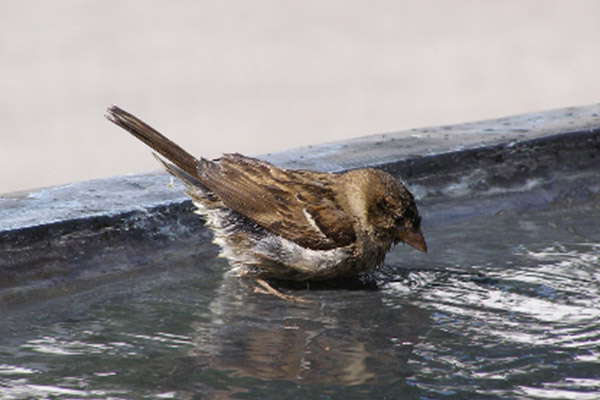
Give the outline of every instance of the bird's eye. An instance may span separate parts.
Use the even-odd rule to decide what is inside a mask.
[[[385,199],[381,199],[376,203],[376,207],[378,211],[383,212],[387,212],[385,211],[389,209],[389,207]]]

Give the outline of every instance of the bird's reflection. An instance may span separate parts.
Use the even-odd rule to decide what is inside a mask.
[[[195,333],[193,355],[213,369],[227,371],[231,377],[250,377],[263,380],[283,380],[307,383],[350,385],[390,381],[410,373],[407,369],[407,360],[420,331],[420,327],[424,317],[421,310],[406,304],[382,301],[383,293],[369,280],[319,284],[308,290],[294,290],[294,294],[302,296],[315,302],[311,304],[288,303],[276,297],[253,293],[248,283],[232,277],[225,277],[211,305],[211,313],[200,317],[193,324]],[[340,286],[347,285],[347,289],[343,290]]]

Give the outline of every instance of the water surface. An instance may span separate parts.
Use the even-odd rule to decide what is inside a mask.
[[[293,304],[255,292],[252,283],[227,276],[228,263],[221,259],[197,259],[191,249],[162,257],[136,272],[84,287],[70,288],[43,301],[24,302],[2,312],[3,320],[0,330],[0,389],[3,399],[48,398],[54,399],[97,398],[129,399],[272,398],[305,398],[324,399],[353,398],[492,399],[547,398],[600,399],[600,199],[592,198],[582,203],[557,205],[549,209],[478,217],[424,226],[431,253],[425,255],[399,245],[370,282],[340,287],[284,288],[315,303]]]

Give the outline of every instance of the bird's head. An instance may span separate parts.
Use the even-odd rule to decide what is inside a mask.
[[[394,244],[402,242],[407,244],[420,251],[427,252],[427,246],[423,235],[421,231],[421,219],[413,195],[404,185],[389,174],[383,171],[377,170],[371,170],[375,173],[370,192],[369,199],[368,216],[370,221],[376,229],[390,236]]]

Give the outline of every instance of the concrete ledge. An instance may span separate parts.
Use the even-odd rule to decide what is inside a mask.
[[[543,206],[553,202],[595,195],[600,190],[595,171],[600,171],[600,104],[514,116],[486,121],[373,135],[346,141],[306,147],[263,156],[268,160],[284,167],[334,171],[369,166],[384,168],[405,182],[415,191],[427,225],[434,214],[445,214],[446,219],[484,213],[517,210],[526,206]],[[54,280],[71,280],[79,276],[101,276],[112,270],[124,270],[140,264],[162,251],[192,247],[211,252],[210,235],[196,216],[190,212],[192,205],[181,192],[181,186],[164,173],[150,173],[97,180],[1,196],[0,205],[0,288],[21,288],[35,282],[48,282]],[[495,200],[508,194],[518,200],[509,202]]]

